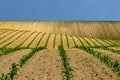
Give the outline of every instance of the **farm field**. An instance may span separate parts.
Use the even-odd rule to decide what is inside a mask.
[[[0,80],[120,80],[120,31],[119,26],[120,22],[91,22],[69,21],[18,21],[0,21]]]

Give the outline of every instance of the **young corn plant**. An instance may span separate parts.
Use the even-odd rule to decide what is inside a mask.
[[[13,63],[11,68],[10,69],[10,74],[9,75],[11,80],[13,80],[13,78],[17,73],[17,67],[15,63]]]
[[[2,77],[1,75],[0,80],[13,80],[13,78],[17,73],[17,66],[14,62],[11,66],[10,71],[8,74],[2,74]]]
[[[66,52],[61,44],[59,47],[58,45],[58,51],[61,57],[63,65],[64,65],[64,71],[66,76],[66,80],[70,80],[72,77],[72,69],[69,64],[68,59],[66,53]]]
[[[2,77],[1,75],[0,80],[7,80],[8,76],[7,74],[2,74]]]

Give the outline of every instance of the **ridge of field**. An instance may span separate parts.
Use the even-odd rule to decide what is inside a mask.
[[[25,31],[18,30],[16,31],[12,31],[13,32],[11,34],[7,35],[6,34],[5,37],[0,40],[0,47],[3,48],[1,47],[6,47],[13,48],[18,46],[23,47],[35,48],[36,47],[44,46],[49,49],[53,49],[56,48],[56,50],[59,45],[63,45],[65,49],[74,47],[74,46],[78,45],[81,46],[79,45],[84,46],[82,45],[87,46],[109,46],[114,45],[119,46],[120,44],[120,40],[103,39],[95,38],[93,38],[81,37],[68,35],[56,34],[48,33],[44,32],[46,33],[41,32]],[[1,34],[0,37],[3,37],[4,35],[4,34]],[[11,30],[8,30],[7,34],[10,32],[11,32]],[[53,47],[54,46],[56,47]]]
[[[32,31],[45,32],[57,34],[64,34],[77,36],[88,37],[104,38],[113,39],[120,39],[120,28],[119,30],[120,26],[120,22],[111,22],[113,21],[105,22],[99,22],[95,21],[97,22],[83,21],[0,21],[0,28],[12,29],[23,30],[28,30]]]

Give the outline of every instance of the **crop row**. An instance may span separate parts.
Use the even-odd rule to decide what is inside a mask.
[[[66,52],[61,44],[60,46],[59,44],[58,49],[58,51],[61,57],[63,65],[64,65],[64,71],[66,76],[66,80],[70,80],[72,76],[72,71],[71,73],[72,69],[69,64],[67,54],[66,56]]]
[[[77,38],[79,41],[82,45],[83,46],[87,46],[85,44],[86,42],[88,46],[93,46],[91,45],[98,46],[99,46],[100,43],[100,45],[105,46],[102,42],[106,43],[111,46],[114,46],[112,45],[117,46],[118,46],[117,42],[115,41],[102,39],[98,39],[90,38],[80,37],[80,39],[77,35],[76,37],[75,35],[76,39],[72,36],[69,37],[71,37],[73,42],[75,46],[77,45],[81,45],[77,43],[76,40]],[[14,32],[15,32],[16,32],[16,33],[14,34],[9,36],[8,38],[1,42],[0,43],[1,44],[7,41],[16,35],[20,32],[24,32],[22,30],[18,30],[19,31],[17,32],[15,31],[17,31],[17,30],[13,31],[11,29],[12,32],[9,33],[1,37],[0,39],[4,39],[4,37],[5,37]],[[18,45],[19,47],[23,45],[26,41],[27,40],[36,32],[33,32],[29,35],[28,35],[24,41]],[[33,39],[26,47],[29,47],[31,45],[41,32],[39,32]],[[47,33],[43,33],[39,41],[38,42],[36,47],[39,47],[39,45],[41,42],[41,41],[46,34]],[[70,48],[70,40],[69,42],[70,38],[69,40],[68,35],[64,35],[66,36],[67,47]],[[54,49],[56,45],[55,46],[56,40],[56,36],[58,35],[55,34],[53,43],[52,47],[53,46]],[[18,36],[17,38],[5,45],[3,46],[5,47],[12,43],[13,42],[21,36]],[[63,44],[62,36],[64,36],[62,34],[60,35],[61,39],[59,40],[61,43],[62,46]],[[50,34],[47,39],[45,45],[47,47],[48,42],[51,34]],[[81,40],[82,38],[83,40],[84,41]],[[26,32],[28,32],[27,30]],[[99,44],[97,44],[98,42]]]
[[[41,32],[39,32],[33,39],[27,46],[27,48],[31,45],[36,38]]]
[[[0,42],[0,44],[1,44],[7,41],[19,33],[21,32],[19,31],[17,32],[6,39],[4,41]]]
[[[39,41],[38,42],[36,47],[39,47],[39,45],[41,42],[41,41],[46,33],[47,32],[43,33],[43,34]]]
[[[19,38],[27,32],[26,30],[25,32],[24,32],[19,35],[13,40],[2,47],[5,47],[9,45]]]
[[[25,43],[25,41],[29,39],[35,32],[33,32],[27,37],[26,38],[22,43],[21,43],[16,47],[19,47]]]
[[[13,80],[14,77],[17,73],[19,68],[23,66],[35,53],[41,50],[45,49],[45,47],[40,47],[36,48],[33,48],[31,52],[28,54],[23,56],[18,62],[18,64],[15,63],[11,64],[11,67],[9,73],[5,74],[3,73],[0,78],[2,80]]]
[[[104,63],[110,67],[112,67],[114,70],[114,72],[115,70],[120,77],[120,64],[117,60],[113,60],[112,58],[107,55],[100,53],[102,52],[95,51],[91,48],[90,47],[80,46],[75,46],[75,48],[78,48],[83,50],[87,52],[100,59],[100,61],[104,62]]]

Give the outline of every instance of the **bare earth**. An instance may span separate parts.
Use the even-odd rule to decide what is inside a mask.
[[[8,73],[9,72],[9,68],[10,68],[12,63],[18,63],[18,62],[22,57],[22,56],[27,54],[32,50],[29,49],[25,49],[27,50],[22,50],[10,53],[9,54],[0,56],[0,77],[2,73]]]
[[[63,75],[65,74],[62,72],[63,70],[62,62],[58,52],[56,51],[58,50],[45,50],[38,52],[19,70],[18,76],[17,74],[14,80],[65,80]]]
[[[70,80],[116,80],[120,79],[112,70],[113,69],[108,68],[104,63],[102,63],[96,58],[91,55],[90,54],[78,49],[69,49],[71,50],[67,50],[68,59],[69,58],[70,58],[69,62],[71,67],[72,67],[73,71],[73,78]]]

